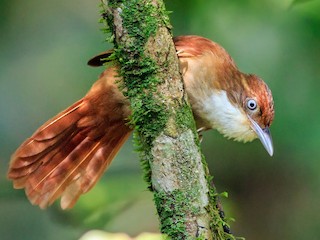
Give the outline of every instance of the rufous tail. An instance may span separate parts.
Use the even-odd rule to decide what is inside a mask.
[[[42,209],[50,205],[61,196],[61,206],[63,209],[70,208],[75,204],[80,195],[90,190],[102,175],[123,144],[130,135],[131,129],[126,125],[121,108],[121,102],[111,98],[119,95],[115,86],[111,84],[107,84],[100,79],[94,86],[87,96],[74,104],[47,122],[42,126],[28,139],[20,146],[12,156],[8,173],[8,178],[12,180],[15,188],[24,188],[27,196],[32,204],[39,205]],[[104,96],[99,97],[103,92]]]

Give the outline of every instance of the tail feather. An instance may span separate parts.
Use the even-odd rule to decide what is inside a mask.
[[[65,182],[71,177],[75,175],[74,171],[79,161],[82,161],[81,157],[77,152],[81,148],[82,152],[90,151],[90,145],[84,141],[81,142],[75,147],[76,140],[82,140],[77,138],[78,135],[68,143],[67,149],[63,150],[60,148],[54,150],[56,151],[51,151],[48,157],[49,161],[45,164],[40,167],[34,172],[32,177],[26,183],[26,193],[32,200],[35,195],[38,199],[42,199],[43,205],[49,205],[52,203],[49,199],[55,198],[54,201],[64,190],[64,186],[61,182]],[[37,204],[36,199],[34,203]],[[72,150],[73,146],[75,148]]]
[[[61,206],[63,209],[72,207],[76,202],[80,195],[90,190],[98,180],[107,168],[118,151],[132,131],[127,127],[123,118],[124,114],[115,100],[109,101],[107,99],[99,100],[92,100],[89,93],[89,97],[85,97],[41,126],[33,135],[22,144],[12,156],[8,174],[8,178],[12,179],[15,188],[24,188],[29,200],[34,204],[44,208],[52,204],[55,200],[61,196]],[[110,85],[110,89],[114,92],[115,87]],[[106,88],[104,91],[112,92]]]
[[[65,191],[68,185],[74,180],[79,181],[81,184],[82,175],[86,174],[85,171],[86,167],[92,159],[94,154],[100,146],[101,144],[100,142],[96,143],[92,146],[89,142],[85,141],[77,147],[83,148],[87,148],[80,151],[85,151],[85,155],[80,157],[76,156],[77,154],[77,148],[55,169],[51,176],[47,180],[43,189],[45,192],[40,194],[45,194],[46,198],[43,202],[50,204]],[[77,160],[72,163],[72,169],[69,168],[70,164],[69,161],[74,161],[72,160]],[[82,189],[78,189],[79,193],[81,194]],[[46,194],[48,190],[51,194]],[[75,194],[78,191],[74,191]]]
[[[63,194],[61,200],[61,206],[63,209],[72,207],[81,194],[88,192],[96,183],[100,178],[104,172],[108,167],[118,151],[125,141],[126,141],[130,134],[125,127],[117,126],[117,128],[112,129],[111,132],[117,133],[110,137],[110,139],[102,139],[102,147],[97,148],[88,164],[85,169],[85,174],[79,175],[77,179],[71,183]]]
[[[57,151],[61,150],[58,146],[62,145],[66,142],[70,141],[70,139],[75,130],[75,127],[71,127],[65,131],[64,134],[59,134],[55,139],[42,141],[30,139],[26,144],[22,144],[20,147],[12,157],[11,166],[11,170],[9,173],[9,178],[13,178],[18,177],[23,175],[23,171],[20,171],[24,168],[26,169],[32,165],[36,165],[40,163],[45,165]],[[69,143],[67,148],[61,149],[65,152],[72,147],[72,143]],[[15,159],[15,161],[12,160]]]

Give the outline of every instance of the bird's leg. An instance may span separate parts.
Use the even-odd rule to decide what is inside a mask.
[[[202,131],[204,131],[208,129],[206,127],[202,127],[198,129],[197,130],[197,131],[200,143],[202,142],[203,138]]]
[[[183,50],[178,50],[176,53],[178,56],[179,54],[185,52]]]

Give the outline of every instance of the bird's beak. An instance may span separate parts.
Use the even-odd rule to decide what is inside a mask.
[[[251,122],[251,126],[252,128],[256,133],[261,142],[266,150],[269,154],[271,157],[273,154],[273,150],[274,152],[273,145],[270,129],[269,131],[269,127],[266,127],[263,129],[259,126],[257,122],[255,122],[249,115],[248,117]]]

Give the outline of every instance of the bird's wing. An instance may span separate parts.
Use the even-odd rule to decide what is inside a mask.
[[[13,182],[15,188],[25,188],[26,195],[33,204],[39,205],[42,209],[52,204],[55,200],[61,196],[61,206],[63,209],[72,207],[75,203],[81,194],[85,193],[90,190],[101,176],[129,135],[131,131],[126,125],[124,119],[125,111],[123,107],[123,97],[113,83],[108,83],[105,78],[112,78],[112,71],[106,72],[105,76],[96,83],[85,97],[77,102],[48,121],[42,126],[16,150],[11,159],[8,176]]]

